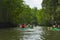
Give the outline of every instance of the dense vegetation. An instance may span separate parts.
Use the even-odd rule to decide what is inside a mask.
[[[23,1],[21,0],[0,0],[0,24],[4,24],[4,26],[9,25],[7,26],[12,25],[16,25],[17,23],[17,21],[19,17],[18,16],[22,10]]]
[[[42,4],[42,8],[43,8],[45,14],[49,13],[47,14],[50,15],[50,19],[47,21],[51,20],[50,21],[49,23],[53,25],[54,24],[60,22],[60,17],[59,19],[60,15],[60,0],[43,0]]]
[[[19,24],[26,23],[24,24],[32,23],[30,24],[34,23],[37,23],[36,18],[37,8],[32,9],[27,5],[22,1],[24,0],[0,0],[0,26],[17,26]]]
[[[27,5],[22,1],[24,0],[0,0],[0,25],[3,26],[1,25],[6,26],[17,26],[19,24],[24,24],[22,23],[27,24],[29,23],[34,24],[46,25],[50,25],[51,23],[51,25],[55,23],[56,22],[60,22],[59,19],[60,21],[59,16],[60,18],[60,0],[43,0],[42,5],[42,9],[38,10],[36,7],[32,9]]]

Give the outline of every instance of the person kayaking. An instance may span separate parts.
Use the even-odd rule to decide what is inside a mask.
[[[33,28],[33,26],[34,25],[30,24],[30,28]]]
[[[28,24],[27,27],[28,29],[30,26],[30,24]]]
[[[33,25],[32,24],[28,24],[28,28],[33,28]]]
[[[21,24],[21,28],[25,28],[25,24]]]

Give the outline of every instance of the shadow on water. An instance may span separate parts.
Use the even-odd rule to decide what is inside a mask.
[[[31,32],[24,31],[26,32],[18,30],[20,28],[6,28],[4,29],[0,29],[0,40],[37,40],[42,39],[40,37],[42,36],[40,35],[42,32],[43,31],[38,31],[41,29],[37,30],[37,28],[35,31]]]
[[[31,31],[23,31],[25,30],[21,31],[20,28],[10,28],[0,29],[0,40],[60,40],[59,36],[60,38],[60,32],[58,31],[56,31],[48,30],[47,27],[36,27],[35,26],[34,31],[29,32]]]
[[[60,40],[60,31],[54,30],[56,31],[52,30],[48,30],[48,28],[46,27],[42,28],[44,29],[44,33],[46,33],[42,36],[46,39],[44,40]]]
[[[21,36],[19,34],[20,32],[12,28],[6,28],[4,29],[0,29],[0,40],[19,40],[19,36]]]

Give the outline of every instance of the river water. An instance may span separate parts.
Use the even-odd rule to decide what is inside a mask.
[[[29,29],[25,30],[26,29],[23,30],[17,27],[18,28],[10,28],[0,29],[0,40],[60,40],[60,31],[47,30],[49,29],[46,27],[42,27],[38,26],[33,29]]]

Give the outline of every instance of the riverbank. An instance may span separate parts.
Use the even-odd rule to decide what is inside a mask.
[[[13,27],[17,27],[17,25],[12,23],[0,23],[0,28],[8,28]]]

